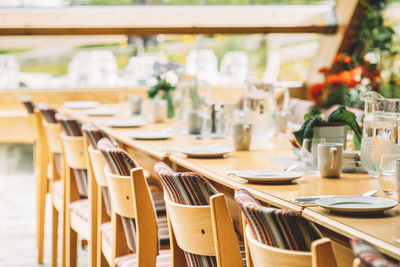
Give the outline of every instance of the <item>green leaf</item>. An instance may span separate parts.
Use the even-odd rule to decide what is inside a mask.
[[[313,136],[313,129],[316,123],[323,120],[321,118],[319,115],[316,115],[312,117],[308,117],[304,122],[301,128],[297,131],[293,132],[293,134],[295,137],[298,143],[301,145],[303,144],[303,140],[307,138],[312,138]]]
[[[344,122],[352,129],[354,133],[353,138],[354,146],[356,150],[360,150],[360,147],[361,143],[362,133],[361,129],[356,120],[356,117],[354,113],[347,110],[346,110],[345,106],[342,105],[337,109],[329,115],[327,121],[330,122]]]

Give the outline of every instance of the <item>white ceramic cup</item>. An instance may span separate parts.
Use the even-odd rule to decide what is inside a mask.
[[[167,100],[163,99],[155,99],[151,101],[151,110],[153,122],[157,123],[164,122],[167,120]]]
[[[142,112],[142,104],[143,100],[141,96],[137,95],[128,95],[129,110],[131,115],[140,115]]]
[[[251,135],[252,125],[249,123],[236,123],[232,126],[233,140],[235,150],[249,150],[251,143]]]
[[[336,178],[340,177],[342,170],[342,162],[343,144],[339,143],[322,143],[318,145],[318,167],[321,177],[332,178]]]

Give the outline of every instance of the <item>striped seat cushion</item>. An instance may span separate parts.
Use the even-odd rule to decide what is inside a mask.
[[[130,170],[138,166],[137,162],[132,159],[125,151],[115,146],[111,140],[107,138],[102,138],[97,145],[98,148],[101,152],[105,159],[106,164],[112,173],[124,176],[130,176]],[[132,251],[136,251],[136,243],[135,239],[136,235],[136,230],[135,219],[126,217],[122,217],[122,221],[127,242],[128,248]],[[166,223],[166,219],[161,218],[157,218],[159,225],[159,237],[160,241],[164,241],[169,238],[168,232],[168,228]],[[158,199],[153,200],[153,203],[160,203],[159,197],[160,198],[159,194],[155,194]]]
[[[81,128],[81,125],[79,121],[73,118],[70,118],[65,115],[61,113],[57,113],[55,116],[56,119],[60,122],[64,133],[68,136],[83,136]]]
[[[79,121],[75,119],[71,118],[69,118],[63,114],[58,112],[55,116],[56,120],[60,122],[64,133],[68,136],[82,136],[81,125]],[[73,169],[73,171],[79,195],[83,198],[87,198],[88,196],[88,180],[87,173],[86,169]]]
[[[30,114],[34,113],[34,110],[36,106],[33,101],[31,97],[29,96],[22,96],[20,100],[21,102],[25,107],[28,113]]]
[[[82,219],[88,222],[90,218],[90,204],[88,200],[89,199],[84,199],[76,201],[70,203],[70,210],[77,215]]]
[[[63,163],[62,162],[61,153],[54,153],[55,163],[56,172],[57,172],[59,176],[61,176],[62,166]],[[53,171],[53,164],[49,163],[48,165],[47,174],[49,179],[54,178],[52,177]]]
[[[187,205],[209,205],[209,201],[210,197],[218,192],[208,181],[198,174],[193,172],[177,173],[173,171],[170,167],[163,163],[157,163],[154,168],[155,171],[164,187],[164,192],[166,192],[170,200],[176,203]],[[217,266],[216,256],[204,256],[185,252],[186,261],[189,267]]]
[[[46,103],[40,103],[38,106],[39,109],[41,113],[45,119],[48,123],[57,123],[58,121],[56,118],[56,116],[57,110],[53,108],[49,107],[50,106]]]
[[[100,230],[102,234],[102,236],[109,245],[111,246],[112,242],[112,223],[110,222],[105,222],[107,223],[103,223],[100,227]]]
[[[79,195],[83,198],[87,198],[88,196],[88,181],[87,170],[85,169],[73,169],[73,171]]]
[[[52,188],[54,193],[58,195],[60,197],[62,197],[64,193],[64,191],[63,182],[61,180],[57,180],[52,183]]]
[[[350,241],[355,256],[360,259],[363,267],[399,267],[400,265],[390,262],[369,243],[362,239],[356,239]]]
[[[86,135],[88,139],[89,142],[94,149],[97,149],[97,144],[99,140],[105,137],[111,139],[103,130],[97,127],[94,123],[90,122],[87,122],[82,125],[82,130]]]
[[[296,211],[271,208],[261,206],[257,200],[245,189],[237,189],[235,192],[235,197],[236,201],[243,213],[255,239],[264,244],[283,249],[302,251],[311,251],[311,242],[322,237],[321,234],[314,224],[303,218],[300,213]]]
[[[129,254],[116,258],[115,262],[117,267],[136,267],[137,265],[136,254]],[[171,258],[170,251],[168,250],[160,250],[159,254],[157,257],[156,267],[168,267],[172,266],[171,263]]]

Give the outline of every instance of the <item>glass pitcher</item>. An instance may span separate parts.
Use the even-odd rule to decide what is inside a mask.
[[[252,135],[254,140],[268,139],[274,136],[277,130],[277,124],[276,117],[278,102],[283,102],[285,106],[287,104],[289,95],[287,88],[276,86],[272,83],[249,82],[248,85],[244,101],[244,105],[245,119],[252,124]]]
[[[379,164],[381,155],[386,154],[393,154],[400,153],[399,138],[399,121],[400,99],[388,99],[373,91],[368,91],[361,96],[361,100],[365,102],[364,107],[364,111],[365,115],[363,125],[363,135],[361,145],[361,159],[363,166],[367,171],[370,177],[375,178],[379,177]]]

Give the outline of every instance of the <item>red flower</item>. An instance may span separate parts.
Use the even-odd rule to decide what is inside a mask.
[[[333,63],[334,64],[338,63],[341,59],[343,55],[342,53],[338,53],[334,58]]]
[[[340,79],[340,78],[339,74],[330,74],[332,75],[328,75],[326,79],[326,82],[329,84],[339,84],[344,82]]]
[[[313,101],[317,102],[321,99],[323,92],[325,89],[325,85],[322,83],[319,83],[312,85],[309,90],[310,96],[311,97]]]
[[[348,63],[347,64],[351,63],[352,60],[351,57],[347,56],[344,58],[344,63]]]
[[[323,67],[319,69],[318,72],[321,73],[326,74],[330,72],[331,70],[330,69],[326,67]]]

